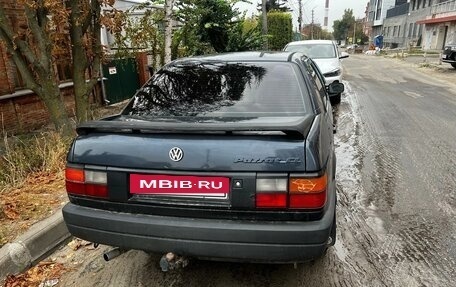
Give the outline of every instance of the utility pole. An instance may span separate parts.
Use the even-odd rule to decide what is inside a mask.
[[[352,42],[353,46],[356,42],[356,20],[355,18],[354,27],[353,40],[353,44]]]
[[[323,28],[326,30],[328,30],[328,23],[329,7],[329,0],[326,0],[325,7],[325,12],[324,23]]]
[[[266,36],[268,33],[267,21],[267,17],[266,4],[267,0],[262,0],[262,27],[263,43],[264,41],[263,47],[266,51],[268,48],[268,40]]]
[[[171,56],[172,36],[172,28],[173,23],[172,23],[174,0],[165,0],[165,24],[164,53],[164,64],[168,64],[171,60]]]
[[[311,25],[311,38],[313,41],[314,37],[314,30],[313,32],[314,28],[314,9],[312,9],[311,14],[312,18]]]
[[[301,35],[302,23],[302,0],[298,0],[299,8],[299,13],[298,22],[299,32]]]

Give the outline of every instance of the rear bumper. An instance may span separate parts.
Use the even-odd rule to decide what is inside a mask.
[[[442,62],[449,63],[451,64],[456,63],[456,60],[452,60],[444,58],[442,58]]]
[[[248,262],[270,262],[279,263],[307,261],[321,256],[325,251],[333,222],[335,207],[335,203],[331,202],[328,209],[323,218],[317,221],[305,222],[265,222],[187,218],[113,212],[92,208],[84,207],[69,203],[63,208],[63,215],[68,228],[73,235],[89,241],[120,247],[126,249],[136,249],[154,252],[173,252],[178,254],[202,258]]]
[[[453,64],[451,63],[456,63],[456,60],[452,56],[455,52],[453,51],[451,52],[449,52],[442,54],[442,59],[441,57],[442,62],[448,63]]]

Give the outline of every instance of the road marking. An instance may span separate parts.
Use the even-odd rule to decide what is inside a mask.
[[[404,91],[405,94],[410,97],[414,98],[415,99],[422,98],[425,97],[417,93],[408,91]]]

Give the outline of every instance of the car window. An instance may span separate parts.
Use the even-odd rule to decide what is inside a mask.
[[[148,83],[139,90],[122,114],[140,117],[240,117],[279,116],[299,116],[309,113],[311,104],[306,90],[302,88],[302,82],[299,78],[299,70],[294,64],[285,62],[237,63],[215,62],[193,63],[184,62],[184,64],[173,64],[156,73]]]
[[[318,66],[313,60],[309,59],[309,63],[314,71],[317,77],[319,82],[320,82],[322,86],[326,87],[326,81],[323,75]]]
[[[310,75],[313,80],[314,87],[311,88],[315,89],[316,93],[319,97],[318,98],[319,102],[326,112],[326,108],[325,104],[327,99],[326,88],[323,77],[320,72],[317,65],[310,59],[306,59],[304,63]]]
[[[337,54],[335,48],[333,44],[325,44],[321,43],[315,44],[306,44],[308,43],[304,44],[288,45],[285,49],[285,51],[295,52],[299,52],[303,53],[309,57],[314,59],[335,58]]]

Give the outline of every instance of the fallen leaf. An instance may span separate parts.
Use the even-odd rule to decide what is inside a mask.
[[[81,245],[81,239],[76,238],[74,239],[66,245],[74,251],[78,250]]]
[[[4,204],[3,208],[3,212],[8,219],[14,220],[19,218],[19,214],[16,209],[16,203],[11,202],[9,203]]]

